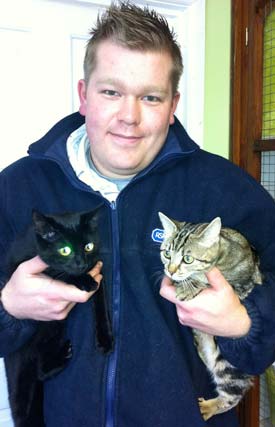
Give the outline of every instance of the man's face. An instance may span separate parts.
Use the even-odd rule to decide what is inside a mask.
[[[90,77],[87,87],[82,79],[79,83],[80,113],[85,116],[87,131],[91,146],[91,155],[94,163],[99,172],[108,177],[121,178],[131,177],[146,167],[155,157],[165,142],[169,125],[174,122],[174,114],[180,94],[173,96],[170,76],[172,61],[168,53],[142,52],[127,49],[106,40],[98,46],[96,66]]]

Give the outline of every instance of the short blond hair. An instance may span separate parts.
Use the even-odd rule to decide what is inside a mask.
[[[100,43],[104,41],[109,40],[119,45],[132,50],[159,52],[163,51],[169,54],[172,59],[171,81],[173,95],[177,92],[179,82],[183,69],[182,55],[173,30],[170,29],[166,19],[154,10],[151,10],[147,7],[142,8],[133,4],[128,1],[120,1],[118,4],[112,3],[103,14],[98,15],[96,25],[91,29],[90,33],[91,37],[87,44],[84,62],[84,77],[86,84],[88,84],[90,76],[96,66],[97,50]]]

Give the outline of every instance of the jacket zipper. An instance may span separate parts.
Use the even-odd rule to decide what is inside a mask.
[[[105,427],[114,427],[114,414],[115,392],[115,385],[118,354],[118,344],[116,338],[118,335],[120,308],[120,264],[119,241],[118,215],[116,202],[111,202],[111,216],[112,226],[113,244],[112,242],[113,250],[113,311],[112,309],[113,316],[113,332],[115,339],[115,345],[113,353],[109,356],[107,369],[106,390],[106,418]]]

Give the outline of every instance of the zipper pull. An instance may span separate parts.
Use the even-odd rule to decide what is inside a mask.
[[[113,201],[110,203],[111,205],[112,210],[116,210],[116,201]]]

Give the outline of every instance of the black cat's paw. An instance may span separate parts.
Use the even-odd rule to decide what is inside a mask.
[[[63,350],[64,360],[68,360],[72,358],[73,354],[73,350],[72,345],[70,341],[71,340],[67,340],[64,345]]]
[[[48,379],[56,375],[63,370],[73,355],[72,344],[68,339],[64,344],[57,349],[53,349],[45,354],[41,355],[38,365],[38,376],[39,380],[43,381]]]
[[[114,349],[114,340],[112,335],[108,335],[104,336],[99,336],[101,337],[97,336],[96,343],[96,347],[100,352],[104,354],[108,354],[112,352]]]
[[[84,274],[77,279],[77,287],[81,290],[83,290],[87,292],[90,292],[98,289],[99,285],[90,275],[86,274]]]
[[[114,337],[112,331],[110,322],[108,321],[105,325],[103,321],[100,325],[98,323],[96,330],[96,347],[100,352],[104,354],[108,354],[112,352],[114,349]]]

